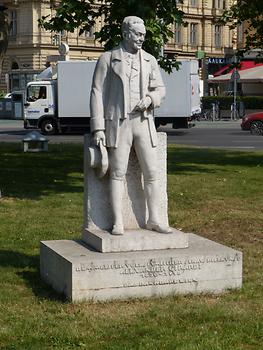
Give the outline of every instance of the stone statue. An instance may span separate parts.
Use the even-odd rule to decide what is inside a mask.
[[[90,98],[91,128],[94,143],[98,146],[102,144],[107,147],[109,159],[110,195],[114,221],[112,231],[112,235],[122,235],[124,231],[122,212],[122,199],[125,175],[127,170],[130,150],[134,147],[143,175],[145,196],[149,214],[146,229],[164,233],[172,233],[172,228],[161,224],[158,215],[158,197],[157,162],[157,136],[152,112],[154,108],[159,107],[165,96],[165,90],[156,59],[141,48],[144,41],[146,32],[143,20],[138,17],[130,16],[123,19],[122,29],[123,41],[119,46],[110,51],[103,53],[97,63],[94,74]]]

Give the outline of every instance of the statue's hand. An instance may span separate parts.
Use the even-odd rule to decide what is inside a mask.
[[[135,108],[137,110],[143,112],[148,109],[152,102],[151,98],[148,96],[144,97],[146,98],[141,99]]]
[[[93,141],[95,145],[99,146],[99,143],[102,142],[103,146],[106,146],[106,141],[105,132],[101,130],[97,131],[95,131],[93,135]]]

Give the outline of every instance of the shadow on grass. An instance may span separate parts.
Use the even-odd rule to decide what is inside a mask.
[[[42,280],[40,276],[39,263],[39,255],[32,256],[22,253],[14,251],[6,250],[0,250],[0,266],[5,267],[13,267],[19,270],[15,273],[25,281],[26,285],[38,298],[48,300],[54,300],[64,302],[66,301],[66,297],[61,294],[56,293],[53,289],[44,282]]]
[[[168,150],[168,163],[167,161],[168,174],[177,174],[177,175],[195,172],[204,173],[213,173],[217,171],[216,167],[230,166],[263,167],[263,159],[262,152],[248,152],[223,150],[217,149],[182,147],[170,147]]]
[[[14,143],[15,144],[0,143],[0,187],[2,194],[6,197],[13,197],[21,199],[38,199],[43,195],[47,195],[51,193],[83,192],[83,145],[61,144],[49,146],[49,152],[33,153],[23,153],[20,144]]]
[[[83,145],[73,144],[64,144],[50,145],[49,152],[37,153],[23,153],[20,144],[12,144],[0,143],[0,189],[4,197],[13,197],[21,199],[38,199],[42,196],[57,193],[83,192]],[[243,166],[250,167],[263,166],[263,158],[261,152],[251,152],[229,151],[216,149],[185,147],[168,147],[168,174],[205,173],[213,173],[217,171],[216,166]]]
[[[37,271],[26,271],[18,272],[17,275],[21,277],[25,282],[27,286],[27,287],[31,289],[35,296],[42,300],[58,301],[59,302],[63,303],[67,302],[67,301],[66,297],[62,294],[58,293],[50,286],[43,281],[40,276],[40,272],[38,268]]]
[[[39,257],[37,256],[30,256],[19,252],[7,250],[0,250],[0,266],[4,267],[25,268],[35,268],[38,266],[39,262]]]

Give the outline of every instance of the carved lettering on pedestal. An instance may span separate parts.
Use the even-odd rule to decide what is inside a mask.
[[[148,281],[136,283],[125,283],[124,282],[123,287],[133,287],[152,286],[163,285],[182,284],[195,283],[199,282],[195,279],[171,279],[173,280],[159,281]]]
[[[205,268],[207,269],[214,264],[222,264],[227,267],[239,262],[241,258],[238,253],[231,255],[229,254],[225,255],[205,256],[181,259],[183,258],[178,259],[173,257],[161,259],[151,259],[144,261],[140,260],[136,261],[130,260],[125,260],[120,262],[116,261],[95,264],[94,262],[80,264],[75,268],[75,272],[100,273],[98,272],[108,271],[123,277],[126,280],[132,277],[132,282],[123,283],[123,286],[139,286],[162,285],[186,283],[196,283],[198,282],[197,278],[187,278],[187,272],[198,272]]]
[[[224,256],[220,256],[208,257],[206,260],[207,263],[225,263],[227,267],[233,265],[234,262],[237,262],[241,260],[241,259],[238,253],[236,253],[236,254],[232,256],[228,255]]]

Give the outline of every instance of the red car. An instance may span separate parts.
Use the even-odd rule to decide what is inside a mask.
[[[263,135],[263,112],[255,112],[257,113],[253,113],[245,115],[242,119],[241,126],[242,130],[250,130],[252,134],[254,134]]]

